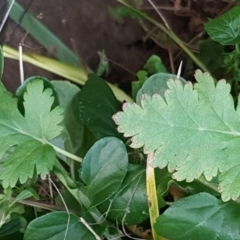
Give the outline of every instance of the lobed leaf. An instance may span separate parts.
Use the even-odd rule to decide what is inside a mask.
[[[136,104],[124,104],[123,111],[118,113],[113,116],[115,122],[119,125],[118,129],[126,137],[132,137],[132,142],[131,147],[136,148],[143,147],[146,154],[154,152],[153,166],[163,168],[168,165],[168,171],[173,172],[173,177],[179,181],[185,180],[190,182],[198,178],[203,174],[209,181],[220,172],[225,172],[223,176],[221,186],[222,197],[225,202],[231,198],[236,199],[240,194],[240,186],[237,186],[237,179],[232,176],[232,172],[228,169],[235,167],[235,173],[240,174],[239,161],[240,129],[240,106],[235,110],[233,99],[230,93],[230,85],[221,79],[215,86],[214,80],[211,76],[198,70],[195,75],[197,83],[194,87],[190,81],[184,85],[178,80],[169,80],[167,84],[169,89],[165,91],[164,98],[158,94],[152,96],[142,95],[140,106]],[[228,181],[233,181],[234,185],[227,185]]]
[[[167,82],[169,79],[173,79],[177,78],[177,76],[173,74],[165,73],[158,73],[149,77],[144,83],[141,88],[138,92],[136,98],[136,103],[139,104],[140,104],[141,100],[141,96],[144,94],[151,96],[157,93],[164,97],[164,92],[168,89]],[[186,80],[182,78],[180,78],[180,81],[185,84]]]
[[[62,129],[59,125],[63,118],[62,113],[62,109],[58,107],[51,109],[54,99],[51,89],[43,90],[43,81],[37,80],[27,84],[27,89],[24,95],[24,102],[25,114],[24,116],[19,112],[16,99],[12,98],[2,85],[0,85],[0,158],[4,157],[5,162],[4,163],[2,172],[0,176],[4,188],[10,187],[14,187],[19,179],[21,184],[25,183],[27,179],[32,177],[35,170],[43,179],[49,171],[53,167],[55,159],[55,152],[53,148],[48,145],[48,140],[52,139],[59,135]]]

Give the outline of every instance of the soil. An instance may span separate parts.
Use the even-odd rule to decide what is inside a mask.
[[[166,37],[161,33],[157,33],[158,40],[148,33],[154,29],[144,22],[140,24],[136,21],[127,18],[122,25],[113,19],[109,14],[108,7],[120,6],[115,0],[73,0],[69,1],[65,0],[17,0],[21,5],[35,16],[43,14],[42,22],[63,41],[66,45],[72,49],[74,48],[71,41],[73,39],[80,59],[87,65],[93,69],[97,68],[99,62],[98,51],[104,50],[109,61],[110,67],[109,75],[103,76],[107,80],[118,85],[129,93],[130,89],[130,82],[136,79],[135,73],[142,68],[148,57],[154,54],[159,55],[171,73],[175,71],[179,63],[185,57],[181,55],[170,64],[169,56],[174,57],[179,53],[179,49],[169,41],[162,41],[161,38]],[[216,16],[230,4],[224,0],[220,1],[206,0],[200,2],[192,0],[155,0],[154,3],[158,8],[167,24],[184,42],[188,42],[199,33],[203,30],[203,24],[207,19]],[[17,48],[26,33],[15,23],[9,19],[1,36],[2,42]],[[3,80],[6,87],[13,92],[19,86],[18,61],[6,59]],[[25,63],[24,65],[25,77],[40,75],[52,79],[60,79],[60,77],[47,72]],[[33,51],[44,55],[51,56],[50,50],[43,50],[39,44],[29,35],[24,41],[25,45],[32,48],[25,47],[24,52]],[[162,23],[162,20],[147,0],[144,0],[143,8],[150,15],[154,17]],[[147,33],[142,29],[143,25],[148,28]],[[138,1],[128,0],[132,4]]]
[[[73,48],[70,39],[73,38],[78,50],[78,54],[85,64],[89,66],[93,69],[96,69],[99,59],[96,51],[104,50],[110,62],[110,71],[108,76],[106,76],[107,80],[119,84],[125,88],[129,88],[128,82],[135,79],[135,72],[141,68],[148,57],[153,54],[161,54],[162,50],[150,40],[147,44],[144,44],[142,39],[144,32],[138,24],[130,19],[126,20],[124,24],[119,24],[111,18],[108,12],[108,6],[117,6],[116,2],[112,0],[71,0],[71,4],[66,0],[58,0],[56,5],[56,0],[19,0],[18,2],[28,9],[35,16],[42,12],[43,16],[42,22],[47,26],[69,47]],[[14,91],[19,86],[18,63],[13,60],[6,59],[5,64],[5,73],[3,77],[3,82],[9,90]],[[5,28],[4,35],[4,42],[9,45],[17,48],[25,33],[22,29],[13,22],[9,20]],[[25,77],[36,75],[44,76],[50,79],[60,78],[28,64],[24,64]],[[24,52],[30,51],[39,52],[41,46],[29,36],[24,41],[25,45],[30,46],[31,49],[25,47]],[[63,20],[67,21],[67,26],[63,24]],[[41,53],[47,55],[50,53],[41,51]]]

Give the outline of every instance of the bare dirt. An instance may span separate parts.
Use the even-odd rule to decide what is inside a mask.
[[[103,76],[109,81],[118,85],[127,91],[130,91],[130,82],[136,79],[135,73],[142,67],[150,55],[155,54],[160,56],[171,72],[174,72],[179,63],[184,57],[181,55],[176,56],[180,51],[180,49],[167,41],[162,40],[162,33],[157,34],[158,40],[149,32],[155,29],[147,24],[148,30],[144,31],[137,21],[127,19],[121,24],[113,20],[109,14],[108,7],[119,6],[116,0],[18,0],[19,3],[35,16],[43,14],[42,22],[53,32],[69,47],[73,49],[71,38],[75,42],[79,57],[84,63],[94,69],[96,69],[99,61],[97,51],[104,50],[109,60],[110,70],[108,76]],[[230,1],[205,0],[200,2],[193,0],[157,0],[153,1],[165,20],[169,26],[184,42],[188,42],[203,30],[203,23],[209,18],[216,16],[228,6]],[[0,36],[4,43],[17,48],[25,33],[17,24],[9,20],[3,32]],[[18,65],[17,61],[6,59],[5,64],[5,70],[3,78],[3,82],[8,89],[14,92],[19,85]],[[52,79],[59,79],[59,77],[30,65],[24,63],[25,77],[40,75]],[[24,52],[32,51],[46,55],[51,56],[50,50],[44,51],[41,47],[31,36],[27,36],[24,43],[32,49],[24,47]],[[163,22],[161,18],[152,7],[147,0],[144,0],[143,9],[160,22]],[[129,3],[133,4],[137,1],[129,0]],[[197,46],[191,45],[190,47],[195,50]],[[170,60],[171,56],[173,59],[172,63]],[[67,21],[67,25],[63,23]]]
[[[116,6],[116,1],[110,0],[73,0],[69,1],[65,0],[19,0],[18,2],[28,9],[35,16],[42,12],[43,16],[42,22],[47,26],[69,47],[73,48],[70,39],[73,38],[76,44],[80,58],[89,66],[96,69],[99,59],[96,51],[104,50],[110,62],[110,71],[107,79],[112,82],[125,86],[130,80],[135,80],[135,72],[141,68],[148,57],[152,54],[161,54],[162,50],[150,40],[147,44],[143,43],[142,37],[144,33],[140,26],[135,22],[127,19],[124,24],[119,24],[111,18],[108,12],[108,6]],[[5,65],[5,73],[3,77],[3,81],[8,89],[14,91],[19,84],[18,69],[18,63],[13,60],[6,60]],[[4,32],[4,42],[11,46],[17,48],[25,33],[22,29],[9,19]],[[51,79],[57,77],[46,72],[24,63],[25,76],[40,75]],[[36,49],[29,49],[25,47],[24,51],[30,51],[39,52],[40,45],[29,36],[25,39],[25,44]],[[67,26],[63,24],[63,20],[67,21]],[[47,51],[43,54],[49,54]]]

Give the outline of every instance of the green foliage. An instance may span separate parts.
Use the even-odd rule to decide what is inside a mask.
[[[27,228],[24,236],[24,240],[39,240],[62,239],[71,240],[74,239],[85,239],[94,240],[96,239],[88,229],[81,223],[77,217],[71,214],[69,215],[65,212],[54,212],[43,215],[42,217],[37,218],[30,223]]]
[[[3,225],[0,229],[0,239],[1,239],[6,236],[8,236],[14,233],[19,231],[22,228],[21,223],[19,218],[14,218],[16,219],[13,219],[7,223]]]
[[[160,94],[163,98],[164,96],[164,92],[168,89],[167,82],[170,79],[176,79],[177,77],[176,75],[165,73],[159,73],[153,75],[146,80],[138,92],[136,97],[136,101],[139,105],[141,101],[141,96],[144,94],[151,96],[157,93],[158,94]],[[180,78],[181,82],[183,83],[187,82],[182,78]]]
[[[128,225],[132,225],[139,224],[146,220],[149,216],[148,209],[148,205],[146,193],[146,172],[144,166],[133,165],[129,164],[129,166],[127,174],[117,193],[109,199],[98,206],[102,213],[107,212],[107,217],[113,221],[117,221],[121,224]],[[162,208],[166,205],[162,195],[167,191],[168,184],[171,179],[170,175],[164,170],[156,169],[157,176],[157,180],[156,178],[159,204]]]
[[[212,72],[220,77],[222,72],[229,75],[228,80],[232,87],[232,92],[234,95],[238,95],[240,91],[239,84],[239,78],[237,73],[239,72],[240,64],[239,60],[240,56],[239,46],[240,42],[240,32],[239,27],[240,17],[240,7],[236,6],[231,9],[222,15],[210,21],[205,24],[205,29],[207,33],[208,33],[212,40],[203,42],[199,45],[200,55],[201,59]]]
[[[106,201],[99,205],[99,209],[104,213],[105,212],[107,213],[107,217],[113,221],[117,220],[120,224],[124,223],[126,225],[132,225],[136,224],[141,223],[148,218],[148,209],[147,198],[145,190],[146,189],[145,172],[145,168],[133,165],[130,165],[127,174],[118,190],[116,194]]]
[[[166,210],[157,220],[155,226],[155,230],[162,236],[172,240],[176,240],[209,239],[220,240],[229,239],[239,239],[240,235],[239,226],[240,228],[239,219],[240,213],[239,204],[233,202],[223,203],[212,195],[205,193],[200,193],[195,195],[179,200]]]
[[[93,74],[90,74],[89,78],[87,82],[79,93],[75,97],[74,102],[77,107],[75,110],[77,119],[83,123],[88,129],[90,129],[96,138],[99,139],[103,137],[112,136],[120,137],[120,135],[117,131],[114,123],[111,116],[120,109],[120,105],[113,94],[111,90],[104,80]]]
[[[50,88],[52,91],[52,96],[54,100],[54,101],[51,108],[52,109],[58,105],[59,105],[58,100],[57,92],[55,90],[51,82],[47,79],[43,77],[34,76],[25,80],[21,86],[17,89],[15,95],[18,99],[18,108],[20,112],[24,115],[24,94],[27,90],[27,85],[31,82],[38,81],[42,81],[44,86],[43,89],[44,90],[48,88]]]
[[[98,51],[98,53],[100,60],[98,68],[96,72],[96,75],[99,76],[103,75],[106,71],[107,75],[109,72],[109,63],[106,55],[104,50],[100,51]]]
[[[219,17],[215,19],[211,20],[205,24],[205,28],[207,32],[214,41],[218,42],[223,45],[232,45],[239,44],[240,42],[240,28],[239,30],[240,18],[239,14],[240,12],[240,7],[236,6],[224,14]]]
[[[0,156],[3,157],[5,153],[10,147],[15,146],[13,151],[12,151],[7,155],[3,165],[3,169],[0,177],[3,187],[14,187],[19,179],[21,184],[25,183],[28,179],[33,177],[34,171],[43,178],[45,178],[46,174],[52,169],[55,159],[55,152],[53,148],[48,145],[48,140],[52,139],[60,134],[62,127],[58,125],[62,120],[62,109],[58,107],[52,110],[51,109],[54,99],[52,96],[52,90],[50,89],[43,90],[43,82],[37,80],[28,84],[26,92],[24,95],[24,105],[25,115],[22,116],[17,107],[17,103],[16,99],[12,98],[2,85],[0,87],[0,97],[1,103],[0,110],[1,114],[0,119],[0,140],[1,144],[0,151]]]
[[[211,40],[202,41],[199,45],[199,56],[212,72],[218,74],[227,73],[228,81],[232,83],[233,88],[224,80],[217,81],[210,74],[197,71],[195,75],[197,83],[193,84],[175,75],[168,73],[159,56],[150,56],[142,70],[137,73],[138,81],[132,83],[132,91],[136,104],[124,103],[120,113],[120,104],[112,92],[115,88],[97,76],[92,74],[82,89],[68,82],[52,81],[39,77],[33,77],[27,80],[18,89],[14,99],[0,83],[0,193],[0,239],[22,239],[23,231],[25,240],[58,239],[121,239],[122,235],[119,226],[123,229],[129,225],[148,226],[149,221],[152,225],[152,232],[155,239],[219,239],[239,239],[240,166],[239,161],[240,127],[239,68],[239,45],[238,26],[240,7],[234,7],[229,12],[205,25]],[[142,13],[134,8],[125,7],[111,12],[119,17],[145,18],[157,26],[181,46],[186,53],[200,66],[204,67],[182,44],[177,37]],[[39,192],[38,174],[44,179],[49,174],[50,195],[54,198],[48,199]],[[103,51],[100,55],[102,59],[97,74],[100,75],[109,67]],[[118,99],[132,100],[118,91]],[[22,25],[26,27],[32,17],[27,14],[27,22],[23,21]],[[2,73],[3,60],[1,52],[0,77]],[[139,8],[143,1],[135,1]],[[71,72],[73,68],[67,68],[67,72]],[[131,137],[131,145],[126,137]],[[144,231],[139,231],[142,239]],[[18,20],[20,12],[14,17]],[[58,208],[65,211],[53,211]],[[42,27],[37,21],[37,28]]]
[[[128,159],[126,149],[122,142],[119,139],[112,137],[102,139],[95,143],[85,156],[82,166],[81,177],[87,186],[87,194],[91,202],[91,205],[97,205],[106,200],[110,198],[119,188],[127,172],[128,163]]]
[[[26,190],[24,190],[18,194],[15,199],[11,199],[12,190],[7,190],[8,193],[0,195],[0,237],[11,234],[23,228],[23,225],[27,225],[24,219],[21,215],[24,211],[24,209],[20,202],[28,198],[33,196],[33,195],[30,191]],[[9,225],[12,228],[8,229]]]
[[[59,104],[63,109],[64,107],[64,116],[67,116],[63,118],[64,128],[62,132],[58,137],[54,139],[53,143],[62,148],[65,148],[67,151],[78,155],[81,151],[81,145],[80,143],[84,133],[84,126],[78,121],[77,120],[75,114],[75,110],[76,106],[72,103],[74,98],[80,91],[79,87],[66,81],[51,81],[52,86],[56,92],[56,94]],[[65,159],[65,157],[61,155],[62,159]]]
[[[198,178],[203,174],[209,181],[220,172],[224,172],[221,178],[220,190],[222,193],[222,200],[227,201],[231,198],[236,200],[240,194],[237,177],[240,171],[238,157],[238,147],[240,143],[239,133],[240,129],[239,120],[240,114],[239,105],[235,111],[232,97],[230,94],[230,86],[224,81],[219,81],[215,86],[213,78],[209,75],[197,70],[195,76],[198,83],[193,87],[192,83],[187,83],[184,87],[180,80],[171,80],[167,83],[169,89],[165,93],[165,99],[160,95],[156,94],[151,97],[147,95],[142,95],[141,105],[131,104],[125,104],[122,112],[117,113],[114,117],[115,122],[119,125],[118,130],[123,133],[125,137],[132,137],[132,142],[131,147],[135,148],[144,147],[144,152],[149,153],[154,152],[153,166],[163,168],[167,165],[170,172],[174,171],[173,177],[179,181],[185,180],[192,181]]]
[[[143,68],[144,69],[137,72],[138,81],[133,81],[132,84],[132,94],[134,99],[135,99],[137,95],[139,90],[143,87],[143,85],[148,78],[148,76],[150,76],[157,73],[167,73],[167,71],[161,60],[158,56],[154,55],[152,55],[147,61]]]
[[[220,44],[211,40],[203,40],[199,42],[199,52],[200,50],[199,56],[206,66],[210,71],[215,73],[220,68],[230,64],[228,64],[224,63],[223,57],[224,51],[224,46],[223,46]]]
[[[125,8],[124,6],[115,8],[111,7],[107,8],[109,9],[109,13],[113,19],[114,19],[120,22],[123,22],[123,18],[128,17],[132,18],[133,19],[142,19],[142,16],[137,13],[126,7]]]
[[[156,73],[167,73],[167,71],[165,67],[162,62],[162,61],[158,56],[154,55],[152,55],[147,61],[145,65],[144,64],[144,69],[145,69],[149,76]]]

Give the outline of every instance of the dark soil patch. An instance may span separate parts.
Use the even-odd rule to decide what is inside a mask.
[[[126,18],[123,25],[112,19],[108,11],[108,7],[119,6],[116,1],[108,0],[93,0],[89,1],[83,0],[72,0],[71,3],[66,0],[59,0],[56,5],[56,0],[18,0],[19,3],[35,16],[43,14],[42,22],[51,30],[68,46],[73,49],[71,39],[74,40],[80,59],[87,65],[96,70],[99,60],[97,51],[104,50],[109,60],[110,68],[109,74],[105,78],[109,81],[118,85],[122,88],[129,92],[130,90],[130,82],[136,78],[135,73],[142,67],[149,56],[153,54],[159,55],[171,73],[175,71],[184,56],[179,54],[180,50],[175,44],[168,40],[162,40],[166,37],[160,32],[155,32],[154,27],[145,22],[139,24],[135,21]],[[171,29],[186,43],[187,43],[203,30],[203,23],[209,18],[214,17],[226,8],[230,4],[226,1],[217,1],[205,0],[200,2],[192,0],[168,0],[160,1],[155,0],[154,3]],[[25,33],[17,24],[9,20],[1,37],[6,44],[17,48]],[[9,90],[14,91],[19,85],[18,63],[16,61],[7,59],[5,63],[5,70],[3,78],[4,83]],[[37,42],[28,35],[24,42],[30,48],[24,47],[24,52],[32,51],[49,56],[52,54],[50,50],[43,50]],[[40,75],[52,79],[59,79],[59,77],[44,71],[28,64],[24,64],[25,77],[36,75]],[[162,20],[147,0],[145,0],[142,9],[162,23]],[[192,73],[196,66],[189,65],[187,60],[185,60],[185,78]],[[196,44],[198,39],[189,45],[194,52],[197,48]],[[170,65],[169,58],[170,54],[174,60]],[[139,26],[141,25],[145,27],[146,32]],[[134,5],[134,0],[129,2]],[[62,22],[66,21],[67,25]]]
[[[71,38],[74,39],[80,58],[89,66],[93,69],[96,69],[99,59],[96,51],[105,51],[110,63],[110,70],[109,75],[105,77],[112,82],[124,86],[130,81],[135,79],[135,72],[141,68],[148,57],[153,54],[162,54],[162,50],[150,40],[143,44],[142,38],[144,33],[140,26],[135,22],[127,19],[124,24],[119,24],[111,18],[108,12],[108,6],[116,6],[116,2],[109,0],[100,1],[98,0],[85,1],[87,0],[72,0],[71,4],[66,0],[61,0],[56,4],[56,0],[19,0],[18,2],[28,9],[32,14],[36,16],[40,13],[44,14],[42,21],[47,26],[68,46],[72,49]],[[14,91],[19,84],[18,63],[13,60],[6,60],[5,66],[5,72],[3,80],[8,89]],[[11,46],[17,48],[25,33],[22,29],[9,19],[4,32],[4,42]],[[24,64],[25,73],[25,77],[36,75],[44,76],[50,79],[59,78],[28,64]],[[24,51],[32,51],[48,55],[52,55],[47,51],[43,51],[38,43],[28,36],[25,41],[26,45],[35,49],[24,48]],[[67,26],[63,24],[63,20],[67,20]]]

